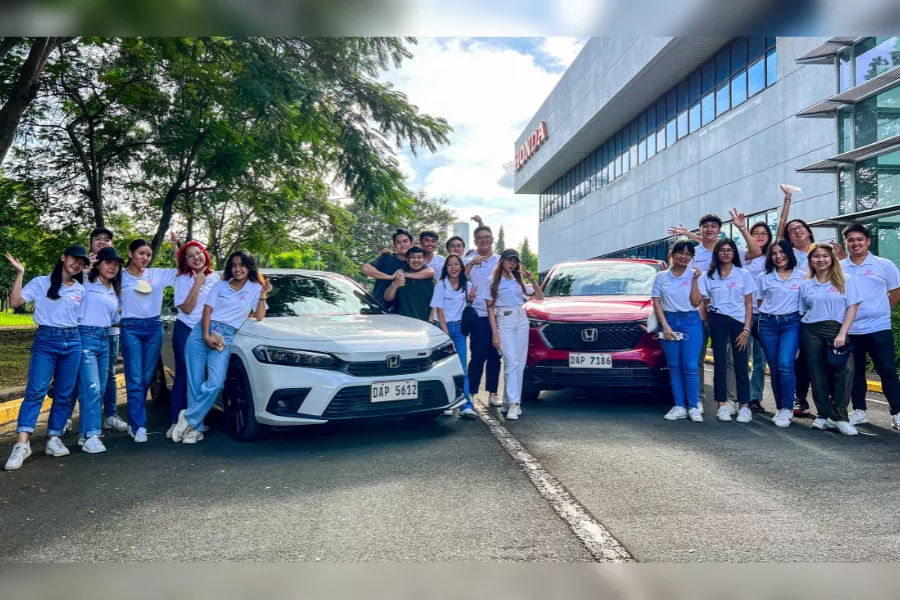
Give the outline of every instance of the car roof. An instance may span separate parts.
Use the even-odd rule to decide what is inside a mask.
[[[656,266],[665,265],[665,261],[656,259],[642,258],[598,258],[594,259],[591,259],[579,261],[571,261],[557,264],[553,267],[556,268],[567,266],[572,266],[588,264],[619,263],[630,263],[656,265]]]
[[[294,275],[317,276],[346,277],[340,274],[326,271],[322,271],[302,269],[294,269],[264,268],[258,270],[264,275]]]

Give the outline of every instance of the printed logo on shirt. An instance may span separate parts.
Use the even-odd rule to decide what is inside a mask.
[[[867,276],[869,275],[873,275],[875,274],[873,269],[871,268],[867,268],[863,275]]]
[[[828,290],[828,293],[840,293],[834,286],[830,286]]]
[[[244,292],[242,292],[239,297],[240,300],[243,301],[247,299],[247,294]]]
[[[69,296],[74,302],[79,303],[80,303],[81,299],[81,295],[77,293],[74,293],[69,295]]]
[[[799,284],[795,283],[791,284],[791,285],[789,289],[792,291],[795,291],[800,289],[800,288]]]
[[[738,281],[734,281],[730,283],[728,287],[731,289],[733,289],[741,287],[739,282]]]

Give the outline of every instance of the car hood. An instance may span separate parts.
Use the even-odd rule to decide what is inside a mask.
[[[252,338],[282,343],[293,347],[298,343],[308,350],[367,352],[385,351],[389,345],[391,350],[420,349],[432,346],[442,337],[446,337],[440,329],[431,324],[418,320],[397,315],[345,315],[334,316],[269,317],[260,322],[250,319],[240,329],[241,334]]]
[[[605,320],[618,321],[629,321],[640,320],[648,317],[652,311],[652,302],[649,297],[641,296],[583,296],[579,297],[550,297],[540,301],[532,300],[525,305],[528,316],[532,318],[543,320],[580,322]]]

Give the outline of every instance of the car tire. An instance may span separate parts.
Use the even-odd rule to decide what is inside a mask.
[[[237,441],[246,442],[261,438],[267,429],[256,420],[252,394],[248,378],[244,367],[240,360],[233,360],[230,365],[226,377],[226,382],[222,392],[222,404],[223,408],[226,434],[231,438]]]
[[[159,360],[156,367],[149,389],[153,406],[167,406],[170,402],[170,391],[166,382],[165,370],[161,360]]]
[[[411,423],[419,425],[424,425],[435,422],[435,420],[443,414],[443,409],[435,411],[431,411],[407,415],[404,418]]]
[[[521,397],[522,402],[530,403],[538,400],[541,392],[541,388],[532,384],[525,383],[522,388]]]

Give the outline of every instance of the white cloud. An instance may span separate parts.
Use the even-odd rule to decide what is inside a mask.
[[[445,118],[454,129],[450,145],[440,148],[435,155],[411,159],[408,167],[417,170],[417,178],[410,177],[411,182],[422,183],[428,195],[449,197],[451,205],[464,220],[479,213],[495,230],[504,225],[507,245],[516,246],[527,236],[533,248],[538,244],[537,196],[515,195],[512,190],[499,185],[514,157],[514,141],[559,80],[562,73],[549,71],[532,55],[495,42],[455,39],[421,39],[413,51],[415,57],[384,77],[407,95],[412,103],[425,113]],[[585,41],[566,38],[549,38],[540,45],[540,50],[553,57],[565,68],[575,57]],[[400,162],[406,174],[407,164]]]

